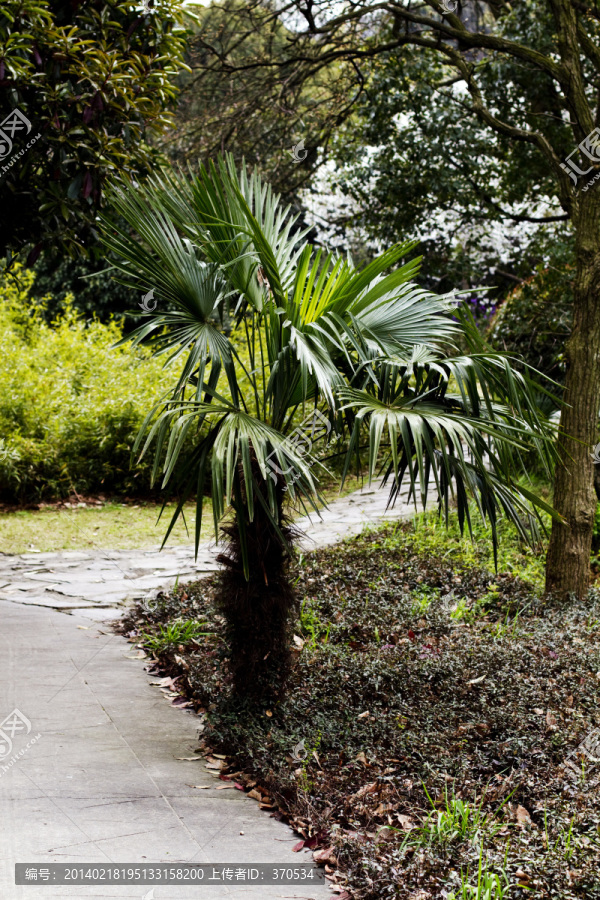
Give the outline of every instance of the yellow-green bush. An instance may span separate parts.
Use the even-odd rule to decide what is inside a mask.
[[[71,306],[49,326],[39,308],[29,299],[34,276],[31,272],[16,269],[16,279],[6,275],[0,282],[0,497],[5,502],[54,498],[72,493],[146,493],[149,489],[149,460],[131,468],[130,451],[141,422],[158,399],[172,384],[176,373],[162,370],[162,361],[151,359],[147,351],[126,346],[115,350],[113,345],[122,335],[117,322],[84,321]]]
[[[31,298],[35,273],[16,267],[14,275],[0,278],[0,502],[13,503],[53,499],[73,494],[116,494],[141,496],[150,492],[150,471],[154,454],[151,450],[143,460],[131,465],[131,450],[140,425],[157,401],[175,385],[180,369],[163,369],[163,358],[153,359],[145,348],[113,347],[122,335],[122,325],[116,321],[87,320],[67,301],[65,310],[49,324],[46,304],[52,308],[51,297],[40,303]],[[246,367],[251,368],[244,326],[240,324],[231,338]],[[218,389],[228,398],[229,391],[223,374]],[[309,407],[296,413],[298,425],[310,412]],[[255,399],[248,389],[247,404],[251,411]],[[247,387],[245,379],[241,379],[242,390]]]

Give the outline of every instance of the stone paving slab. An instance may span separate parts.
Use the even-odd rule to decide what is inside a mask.
[[[120,617],[127,598],[148,596],[180,579],[199,578],[216,570],[215,545],[203,545],[195,562],[192,546],[158,550],[29,553],[14,557],[0,554],[0,683],[3,687],[0,721],[0,900],[25,900],[41,898],[144,898],[149,886],[14,886],[14,862],[134,862],[275,863],[291,866],[312,861],[311,853],[294,854],[291,848],[297,840],[290,829],[269,816],[241,791],[216,789],[218,783],[201,760],[185,761],[176,757],[194,756],[199,720],[192,711],[172,707],[146,674],[143,660],[133,658],[132,645],[101,622]],[[387,492],[367,489],[336,501],[319,516],[299,520],[304,548],[329,545],[386,519],[410,515],[414,508],[404,500],[388,511]],[[248,886],[229,884],[218,886],[155,886],[153,900],[171,900],[237,898],[327,900],[332,892],[323,885]],[[30,733],[14,733],[9,754],[1,733],[3,722],[16,708],[30,724]],[[193,785],[209,785],[204,791]]]
[[[76,602],[59,597],[55,597],[50,594],[44,595],[37,595],[32,593],[28,593],[21,596],[16,594],[5,596],[0,595],[0,599],[5,600],[23,605],[32,605],[52,608],[56,610],[62,610],[69,611],[75,608],[94,608],[95,604],[90,603],[85,600],[78,598]],[[112,607],[117,602],[116,598],[106,604]]]
[[[259,809],[258,804],[237,790],[215,791],[218,782],[200,761],[188,762],[175,757],[195,755],[199,719],[194,713],[171,707],[157,687],[150,687],[143,660],[131,660],[132,645],[75,614],[66,616],[54,610],[0,601],[0,681],[3,685],[1,713],[2,720],[16,708],[31,722],[31,732],[13,735],[11,754],[0,760],[0,897],[5,900],[105,897],[142,899],[150,888],[139,886],[14,886],[14,862],[132,862],[138,864],[164,862],[241,863],[262,862],[296,866],[311,856],[291,852],[296,839],[291,830]],[[332,892],[322,886],[242,886],[234,885],[208,887],[156,886],[154,900],[197,898],[204,900],[232,897],[326,900]],[[208,784],[210,790],[197,790],[193,784]],[[25,750],[32,736],[38,739]]]

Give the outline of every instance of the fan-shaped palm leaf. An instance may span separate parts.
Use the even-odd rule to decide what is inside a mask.
[[[109,194],[116,218],[103,218],[103,242],[116,257],[115,268],[123,283],[155,291],[158,306],[129,337],[173,361],[181,358],[184,364],[169,396],[149,414],[136,443],[136,452],[154,448],[154,476],[176,491],[179,504],[166,536],[190,495],[197,496],[196,546],[200,540],[203,498],[210,481],[215,529],[230,510],[235,521],[225,529],[230,539],[223,589],[233,651],[246,660],[249,630],[256,645],[245,673],[235,675],[238,687],[260,668],[260,657],[286,656],[284,634],[292,595],[283,570],[292,533],[285,519],[284,502],[287,495],[306,507],[320,502],[312,428],[309,439],[297,420],[318,415],[324,440],[350,429],[349,453],[357,450],[361,433],[368,423],[371,476],[383,454],[383,473],[392,480],[391,501],[407,474],[412,492],[425,500],[432,484],[445,511],[454,492],[461,522],[470,525],[469,495],[493,525],[502,510],[524,534],[523,515],[533,517],[530,501],[547,510],[517,479],[519,452],[533,448],[548,462],[550,437],[535,404],[528,377],[515,373],[506,357],[485,352],[469,320],[457,308],[457,295],[436,296],[414,284],[420,259],[405,261],[415,244],[396,245],[359,270],[348,259],[311,247],[295,229],[295,219],[256,173],[237,172],[230,157],[188,176],[166,170],[143,186],[120,186]],[[236,311],[244,349],[219,328],[230,303]],[[257,631],[256,610],[279,630],[270,647]],[[460,335],[474,352],[459,356],[453,343]]]

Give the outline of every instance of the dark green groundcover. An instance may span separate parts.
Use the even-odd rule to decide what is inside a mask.
[[[302,607],[294,629],[296,660],[286,699],[269,710],[238,707],[231,701],[221,622],[211,603],[217,580],[203,580],[159,597],[155,613],[135,609],[120,627],[133,640],[154,648],[157,670],[174,677],[176,687],[207,715],[203,746],[228,758],[221,777],[230,775],[286,818],[350,897],[425,900],[447,895],[477,900],[507,897],[600,898],[600,766],[569,754],[600,725],[600,595],[593,590],[588,603],[562,608],[542,603],[534,584],[480,567],[457,539],[427,541],[407,523],[304,556],[297,568],[297,592]],[[213,634],[193,639],[187,620],[203,623],[197,630]],[[576,774],[564,762],[575,759]]]

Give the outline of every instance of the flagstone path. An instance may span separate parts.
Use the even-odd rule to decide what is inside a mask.
[[[290,829],[260,810],[257,803],[235,789],[225,790],[195,755],[199,719],[193,712],[172,707],[149,678],[133,647],[103,620],[121,615],[127,599],[146,596],[179,580],[201,577],[215,570],[214,547],[203,545],[195,563],[191,546],[166,550],[29,553],[16,557],[0,555],[0,899],[7,900],[82,898],[141,898],[172,900],[232,898],[328,900],[332,891],[325,885],[252,886],[231,882],[198,886],[62,886],[35,882],[15,886],[14,863],[134,863],[139,866],[159,863],[274,863],[289,867],[312,862],[310,852],[292,853],[295,837]],[[318,521],[297,523],[305,529],[304,547],[329,545],[383,519],[406,516],[413,510],[404,501],[386,512],[387,492],[365,490],[333,502]]]
[[[206,542],[200,546],[197,561],[192,545],[172,548],[141,550],[105,550],[30,552],[15,556],[0,554],[0,599],[21,604],[47,607],[88,617],[99,621],[120,616],[122,612],[121,606],[126,600],[141,599],[173,584],[177,578],[183,581],[209,574],[217,569],[215,544]],[[384,520],[406,517],[415,507],[406,503],[406,496],[392,508],[386,510],[388,491],[372,488],[353,493],[332,502],[329,507],[321,512],[321,517],[301,518],[296,523],[305,534],[302,545],[305,549],[332,544],[361,531],[364,527]]]

